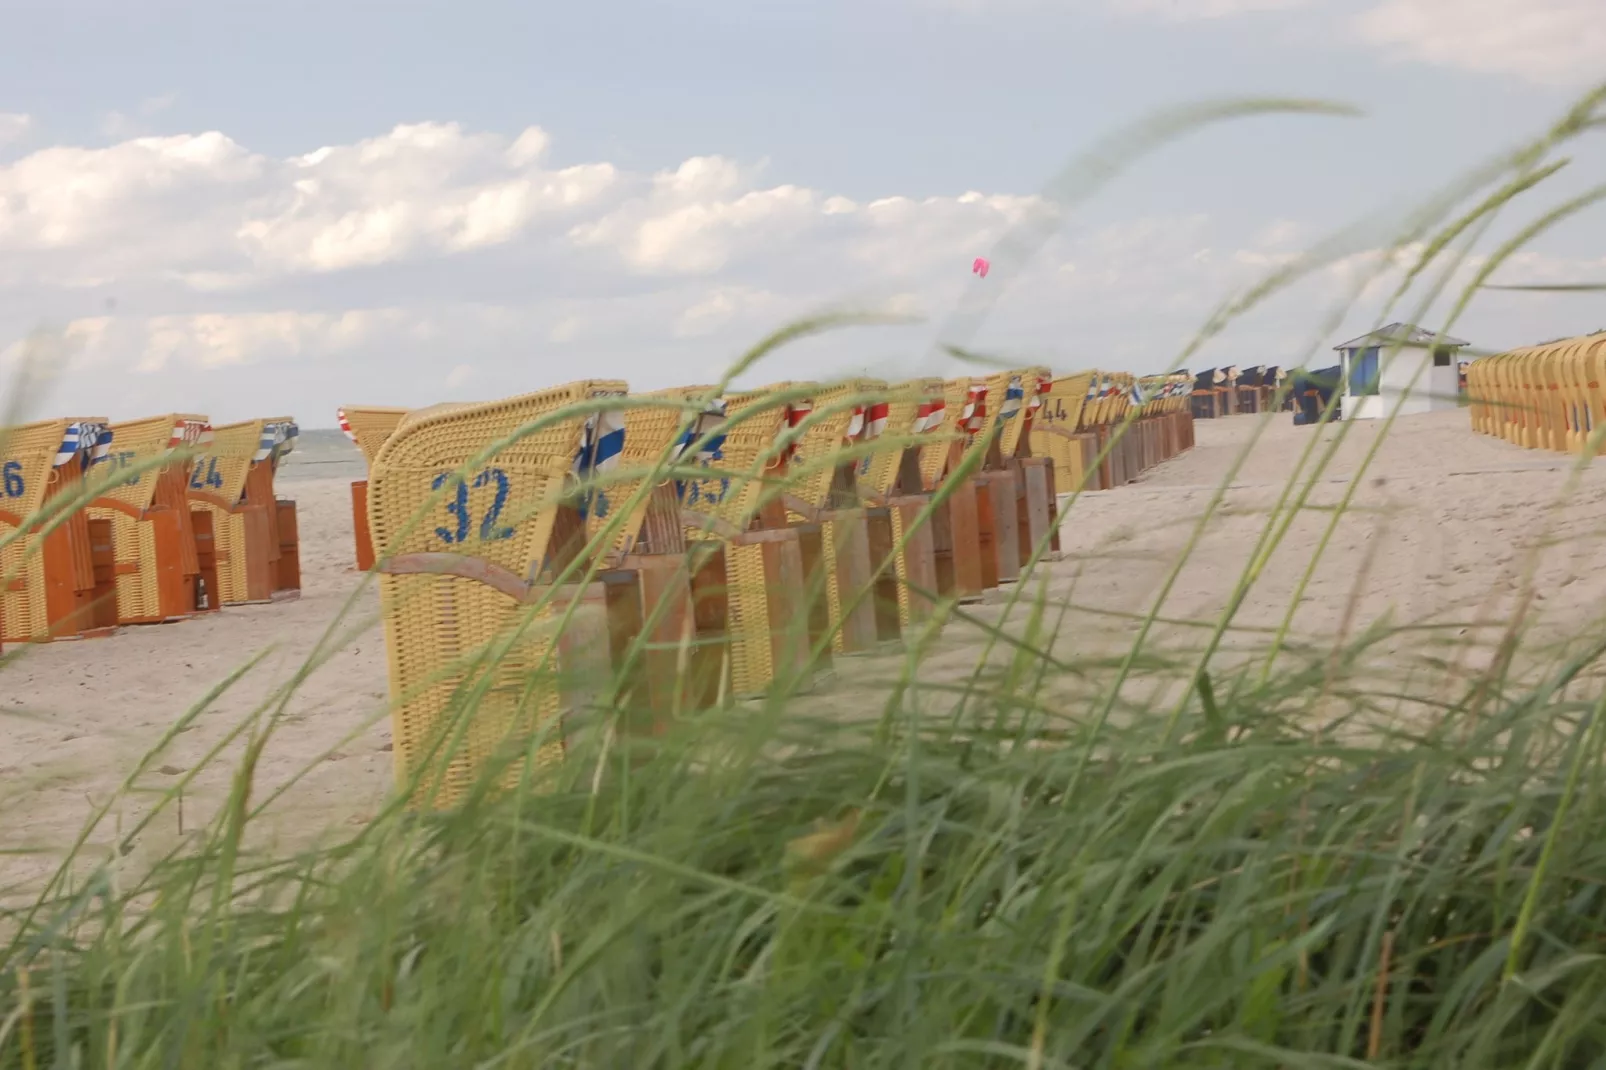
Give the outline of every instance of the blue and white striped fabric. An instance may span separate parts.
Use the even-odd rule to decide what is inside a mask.
[[[1018,414],[1022,407],[1024,400],[1024,390],[1020,377],[1012,377],[1007,386],[1000,408],[1000,420],[1006,420]]]
[[[572,471],[578,477],[582,477],[593,471],[607,471],[616,466],[625,442],[625,430],[623,414],[615,409],[590,416],[584,425],[581,444],[573,462]]]
[[[80,424],[71,422],[67,427],[53,463],[53,467],[61,467],[76,459],[79,453],[82,431]]]
[[[1140,381],[1134,380],[1130,389],[1129,396],[1129,403],[1134,408],[1140,408],[1144,402],[1144,397]]]
[[[1090,402],[1096,400],[1098,396],[1100,380],[1099,376],[1096,374],[1090,378],[1085,400]]]
[[[676,445],[673,462],[684,463],[687,459],[684,453],[695,444],[699,444],[694,460],[704,467],[710,467],[712,462],[723,459],[723,449],[726,439],[725,432],[713,432],[726,419],[727,411],[725,401],[721,398],[709,401],[702,412]],[[693,491],[690,504],[696,504],[709,490],[701,484],[719,482],[714,480],[678,479],[676,483],[677,497],[686,503],[689,483]],[[710,501],[719,501],[722,494],[710,496]]]
[[[80,421],[68,424],[53,463],[53,467],[61,467],[79,458],[84,469],[108,458],[113,438],[113,432],[109,426],[101,422]]]
[[[725,420],[727,411],[724,399],[715,399],[710,401],[699,416],[683,435],[675,450],[674,460],[678,462],[689,447],[709,435],[711,431]],[[726,435],[721,432],[708,437],[700,446],[695,459],[706,465],[711,461],[721,459]]]
[[[253,457],[253,462],[260,462],[272,458],[276,461],[293,451],[299,432],[298,426],[292,421],[269,422],[263,425],[258,448]]]
[[[588,417],[582,430],[581,443],[571,466],[572,473],[577,480],[585,480],[597,474],[609,471],[617,466],[625,443],[625,427],[623,413],[618,410],[606,410]],[[575,503],[582,517],[587,517],[594,511],[599,519],[607,515],[608,501],[605,489],[592,487],[586,490]]]

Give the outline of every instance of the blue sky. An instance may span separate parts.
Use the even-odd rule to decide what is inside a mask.
[[[226,420],[271,409],[326,427],[341,402],[416,404],[510,394],[581,376],[619,377],[646,388],[708,379],[747,344],[790,317],[845,302],[923,313],[924,325],[860,331],[811,343],[754,373],[761,381],[865,370],[890,375],[951,370],[931,356],[936,324],[981,286],[1000,298],[974,340],[978,347],[1063,367],[1165,368],[1219,301],[1339,227],[1383,212],[1345,262],[1323,270],[1213,340],[1192,362],[1286,363],[1366,329],[1381,311],[1381,283],[1333,323],[1330,310],[1393,231],[1386,221],[1474,165],[1539,130],[1604,73],[1606,6],[1586,0],[839,0],[733,3],[698,0],[577,4],[348,0],[10,0],[0,51],[0,345],[13,365],[24,352],[48,352],[58,370],[40,404],[119,417],[184,408]],[[1062,218],[1037,258],[976,281],[968,265],[1033,206],[1048,177],[1101,136],[1175,104],[1241,94],[1321,98],[1357,104],[1363,117],[1265,116],[1196,132],[1146,158]],[[1485,293],[1455,331],[1494,349],[1606,326],[1606,297]],[[1542,240],[1500,276],[1513,281],[1606,279],[1599,209]],[[1603,154],[1587,141],[1555,184],[1499,222],[1482,246],[1600,178]]]

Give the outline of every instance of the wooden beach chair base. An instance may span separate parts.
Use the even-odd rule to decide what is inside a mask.
[[[1026,562],[1042,547],[1044,560],[1058,560],[1057,537],[1053,466],[1047,458],[1024,457],[1015,459],[1016,477],[1017,527],[1019,539],[1019,561]]]
[[[721,542],[703,541],[693,547],[692,600],[696,637],[692,668],[694,695],[705,705],[720,705],[728,698],[759,698],[778,679],[807,682],[809,651],[805,574],[799,531],[788,528],[743,532]]]
[[[820,512],[818,522],[796,524],[809,604],[809,637],[812,650],[824,646],[825,656],[861,654],[873,651],[878,641],[875,604],[872,597],[859,597],[859,593],[869,588],[872,571],[867,516],[862,508]]]
[[[1016,484],[1013,471],[983,471],[974,477],[977,489],[980,542],[982,548],[983,580],[988,588],[1017,581],[1020,573],[1020,539],[1017,521]]]
[[[91,519],[81,511],[46,536],[28,535],[9,546],[1,572],[8,572],[20,562],[21,566],[0,595],[10,595],[10,609],[0,621],[0,642],[23,643],[105,637],[117,631],[116,564],[113,528],[109,519]],[[0,510],[0,523],[20,527],[21,518]]]
[[[301,584],[298,524],[296,502],[279,498],[275,503],[275,534],[278,553],[273,563],[274,579],[273,597],[276,602],[299,598]]]
[[[362,480],[351,483],[351,498],[354,532],[356,569],[365,572],[373,568],[375,558],[371,533],[368,520],[367,497],[368,480]]]
[[[938,592],[941,596],[954,598],[962,604],[980,601],[989,586],[982,544],[976,485],[971,479],[952,487],[933,513],[931,530]]]
[[[626,692],[636,697],[627,706],[645,711],[645,718],[632,718],[628,728],[644,734],[661,735],[675,715],[692,707],[693,697],[690,657],[696,632],[688,561],[683,553],[627,556],[599,576],[605,587],[609,646],[614,670],[624,670],[631,645],[641,638],[644,650],[627,673]]]
[[[873,593],[877,638],[883,642],[891,642],[912,634],[915,628],[931,618],[935,608],[932,598],[939,589],[932,523],[919,523],[920,515],[930,502],[929,496],[904,496],[890,499],[887,505],[866,510],[868,548],[873,570],[882,569]],[[904,542],[902,551],[897,550],[900,540]]]

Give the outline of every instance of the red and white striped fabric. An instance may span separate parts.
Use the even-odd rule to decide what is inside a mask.
[[[943,398],[940,397],[921,402],[914,422],[913,433],[923,433],[941,426],[945,417],[945,402]]]
[[[787,424],[788,430],[797,428],[812,412],[812,400],[800,400],[787,405]],[[790,461],[795,460],[801,461],[801,454],[799,448],[799,443],[794,441],[787,448],[784,460]]]
[[[353,443],[357,443],[357,438],[353,431],[343,408],[337,409],[337,417],[340,428],[344,433]]]
[[[865,424],[863,434],[868,438],[876,438],[885,432],[888,420],[890,407],[888,402],[882,401],[870,405],[865,416]]]
[[[1035,415],[1045,402],[1052,389],[1052,380],[1046,378],[1038,379],[1036,391],[1027,400],[1022,428],[1029,428]]]
[[[975,434],[985,426],[986,415],[986,397],[987,389],[984,384],[972,384],[969,388],[965,405],[960,417],[960,427],[970,434]]]
[[[213,438],[211,425],[204,421],[183,420],[175,423],[168,448],[177,448],[183,446],[200,446],[209,445]]]
[[[858,440],[866,432],[865,408],[861,406],[855,406],[850,423],[844,435],[845,440],[850,442]]]

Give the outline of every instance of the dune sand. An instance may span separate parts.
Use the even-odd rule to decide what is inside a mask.
[[[254,788],[257,799],[304,773],[275,805],[270,834],[290,843],[363,821],[383,801],[391,775],[385,658],[374,591],[351,569],[352,533],[345,479],[310,479],[281,484],[281,493],[299,500],[304,592],[297,602],[229,609],[211,617],[162,626],[126,628],[108,639],[55,643],[25,650],[0,671],[0,850],[15,852],[0,863],[0,887],[32,884],[51,870],[91,813],[108,802],[179,717],[254,655],[262,659],[152,759],[91,841],[103,847],[128,836],[157,794],[169,790],[220,745],[227,756],[241,750],[226,737],[274,697],[319,645],[340,609],[355,597],[350,629],[283,703],[283,723],[264,753]],[[1356,425],[1241,604],[1224,656],[1263,646],[1267,629],[1280,625],[1336,503],[1353,489],[1353,500],[1297,603],[1292,635],[1318,649],[1388,614],[1396,623],[1435,622],[1444,631],[1397,634],[1380,645],[1379,656],[1416,657],[1432,636],[1493,637],[1516,606],[1528,550],[1547,532],[1559,542],[1541,553],[1535,576],[1537,626],[1548,637],[1575,638],[1598,619],[1606,573],[1589,566],[1606,531],[1606,471],[1586,470],[1563,501],[1572,459],[1517,448],[1470,432],[1465,412],[1403,418],[1379,445],[1377,424]],[[1080,496],[1064,519],[1064,557],[1038,574],[1054,597],[1074,602],[1055,649],[1061,657],[1116,655],[1128,647],[1136,622],[1127,615],[1148,612],[1220,485],[1231,484],[1165,600],[1163,616],[1180,620],[1215,619],[1228,602],[1305,446],[1317,435],[1330,441],[1338,429],[1295,428],[1285,414],[1268,423],[1245,416],[1198,423],[1196,448],[1124,488]],[[840,709],[860,702],[855,694],[898,668],[897,656],[845,659],[809,701]],[[977,661],[978,631],[956,622],[933,647],[921,678],[963,677]],[[186,788],[183,818],[187,831],[212,816],[228,791],[231,762],[206,765]],[[123,845],[136,863],[171,848],[183,832],[175,809]],[[1173,624],[1158,627],[1151,640],[1159,650],[1197,649],[1201,630]],[[997,619],[997,604],[975,607],[978,620]],[[1378,449],[1359,484],[1352,482],[1373,445]]]

